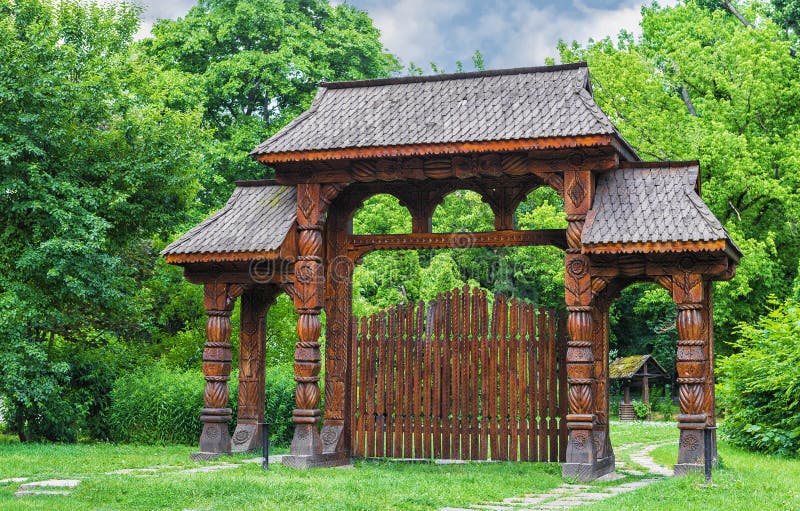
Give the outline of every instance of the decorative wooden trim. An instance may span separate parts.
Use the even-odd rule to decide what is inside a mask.
[[[630,253],[656,253],[679,252],[703,252],[726,251],[727,245],[727,240],[716,240],[712,241],[671,241],[649,242],[626,242],[582,244],[582,253],[595,254]]]
[[[485,247],[551,245],[562,249],[566,249],[565,230],[559,229],[549,229],[547,230],[514,230],[464,233],[416,233],[392,235],[353,235],[348,237],[348,251],[351,257],[358,258],[371,251],[378,250],[402,250]]]
[[[353,160],[348,163],[344,162],[336,166],[321,162],[317,163],[315,168],[301,168],[287,167],[278,169],[276,179],[282,184],[288,185],[311,182],[318,183],[382,182],[436,180],[452,178],[519,176],[536,175],[555,188],[560,188],[559,183],[551,183],[551,175],[561,175],[564,171],[590,169],[596,173],[618,168],[620,157],[616,154],[591,154],[579,149],[567,149],[559,151],[500,152],[460,154],[452,156],[442,155],[427,158],[415,157],[370,158]]]
[[[391,146],[361,147],[353,147],[323,150],[270,153],[256,156],[257,161],[267,165],[284,162],[351,159],[384,158],[388,157],[421,156],[486,152],[500,152],[589,147],[615,147],[615,135],[588,135],[573,137],[558,137],[472,142],[415,144]]]
[[[269,250],[267,251],[237,252],[219,253],[181,254],[170,254],[165,257],[165,261],[169,264],[180,265],[199,263],[218,262],[235,262],[255,260],[276,259],[280,257],[280,250]]]

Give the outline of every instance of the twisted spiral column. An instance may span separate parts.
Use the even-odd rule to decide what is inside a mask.
[[[231,441],[227,425],[232,417],[232,412],[229,406],[229,395],[228,382],[230,378],[232,351],[230,342],[231,328],[230,316],[237,297],[243,290],[238,286],[212,282],[204,286],[204,299],[207,316],[206,331],[207,341],[204,346],[203,357],[203,372],[206,383],[204,393],[204,405],[200,418],[203,423],[203,429],[200,439],[200,452],[193,455],[194,459],[210,459],[222,453],[231,453]]]
[[[318,426],[321,419],[319,377],[321,366],[321,356],[319,339],[321,331],[320,315],[323,304],[324,287],[323,247],[320,186],[316,184],[299,184],[297,188],[298,248],[298,257],[294,267],[295,281],[295,309],[298,314],[297,327],[298,340],[294,354],[294,373],[296,384],[295,397],[296,405],[292,418],[295,428],[290,454],[297,456],[318,456],[323,452]]]

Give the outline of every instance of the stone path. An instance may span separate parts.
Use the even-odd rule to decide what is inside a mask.
[[[439,511],[548,511],[563,510],[588,504],[633,491],[658,481],[664,477],[671,476],[672,472],[667,468],[655,463],[649,455],[653,450],[665,444],[654,444],[642,446],[642,444],[631,444],[620,449],[639,448],[630,458],[632,462],[646,469],[651,477],[627,482],[611,486],[592,486],[584,484],[575,484],[565,483],[546,492],[527,494],[522,497],[507,498],[500,502],[495,502],[473,505],[467,508],[459,508],[445,507]],[[645,475],[641,471],[631,468],[626,468],[625,463],[619,462],[616,469],[629,475]],[[614,480],[626,478],[623,474],[617,474],[612,477],[605,476],[607,480]]]
[[[195,467],[187,468],[181,466],[159,465],[148,467],[121,469],[103,472],[103,475],[116,475],[147,476],[170,472],[182,474],[192,474],[207,473],[238,468],[250,463],[262,463],[263,457],[245,459],[235,462],[223,462]],[[41,495],[58,495],[65,496],[70,494],[70,490],[74,488],[80,483],[80,479],[55,479],[29,482],[27,477],[0,479],[0,485],[18,483],[22,483],[14,495],[18,497]],[[281,462],[283,455],[270,455],[269,460],[270,464],[276,464]]]

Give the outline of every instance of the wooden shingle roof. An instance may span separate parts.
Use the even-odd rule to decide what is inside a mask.
[[[609,364],[609,378],[614,379],[628,379],[636,377],[640,374],[643,367],[647,364],[649,365],[648,376],[652,378],[669,378],[669,375],[656,359],[650,355],[634,355],[632,356],[618,358]]]
[[[166,247],[161,254],[166,256],[167,262],[179,264],[188,262],[224,260],[241,260],[277,257],[281,246],[293,230],[296,219],[296,187],[276,185],[269,181],[238,182],[232,195],[224,207],[190,230],[177,240]]]
[[[627,164],[620,168],[602,174],[597,177],[595,201],[592,208],[588,213],[581,239],[586,252],[604,252],[606,246],[611,246],[611,251],[624,251],[637,252],[646,247],[649,251],[674,251],[679,244],[694,242],[700,247],[711,249],[724,249],[728,247],[737,260],[742,255],[722,225],[696,192],[699,170],[698,162],[680,162],[676,163]]]
[[[588,69],[585,63],[565,65],[386,79],[322,83],[311,107],[272,137],[255,148],[251,154],[256,157],[270,155],[269,161],[281,161],[281,155],[288,155],[284,161],[303,158],[302,153],[324,152],[329,158],[333,150],[360,148],[389,148],[503,141],[511,141],[599,135],[614,135],[624,146],[630,148],[592,98]]]

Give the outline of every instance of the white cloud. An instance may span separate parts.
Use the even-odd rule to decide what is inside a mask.
[[[448,36],[448,29],[452,27],[451,20],[464,10],[466,3],[454,0],[398,0],[388,5],[370,8],[368,12],[381,32],[383,45],[401,58],[405,64],[413,62],[419,65],[424,65],[455,46],[452,38]],[[358,7],[359,2],[350,2]]]

